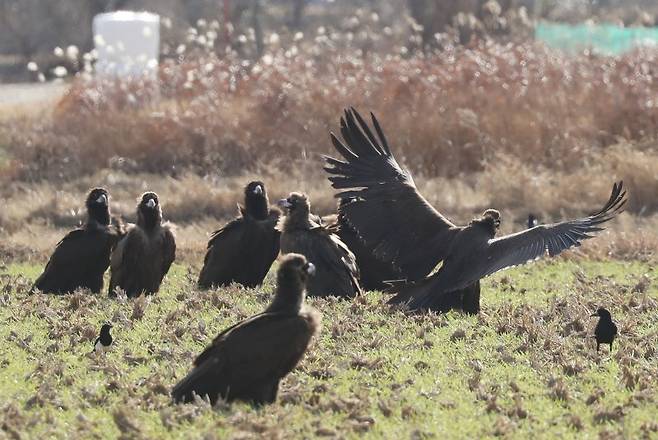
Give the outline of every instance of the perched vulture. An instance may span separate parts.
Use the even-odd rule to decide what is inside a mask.
[[[125,237],[121,240],[112,254],[110,267],[111,273],[109,295],[115,297],[117,288],[122,289],[129,298],[139,296],[143,293],[148,294],[156,293],[175,258],[176,245],[171,225],[162,223],[162,212],[157,194],[146,191],[137,207],[137,224],[130,228]]]
[[[348,247],[355,257],[356,264],[359,270],[359,281],[361,286],[366,290],[385,290],[391,286],[385,281],[397,280],[403,277],[400,272],[396,270],[392,264],[379,259],[374,256],[372,248],[367,247],[353,228],[348,223],[341,209],[343,205],[351,201],[351,199],[341,199],[339,204],[338,213],[333,219],[327,219],[328,229],[336,234],[343,243]]]
[[[309,281],[308,290],[308,296],[322,297],[326,296],[353,297],[361,294],[361,289],[358,279],[358,271],[354,255],[342,241],[324,225],[316,223],[317,216],[310,214],[310,204],[306,195],[292,192],[288,198],[279,201],[279,205],[286,210],[286,215],[280,222],[279,228],[282,232],[280,241],[282,254],[298,253],[303,255],[316,266],[317,274]]]
[[[208,248],[198,282],[199,286],[203,288],[228,285],[234,281],[248,287],[255,287],[261,284],[279,252],[279,239],[280,233],[276,228],[280,213],[279,209],[270,209],[264,183],[256,181],[248,184],[245,189],[245,207],[238,205],[241,216],[233,220],[217,231],[213,233],[208,243]]]
[[[329,179],[333,187],[340,190],[336,197],[355,199],[341,207],[346,219],[377,257],[393,264],[408,280],[394,284],[393,291],[398,294],[389,302],[407,304],[411,310],[445,311],[454,307],[475,314],[479,309],[479,280],[500,270],[536,259],[548,254],[554,256],[571,247],[580,245],[582,240],[592,237],[591,233],[602,230],[601,225],[610,220],[621,211],[626,201],[621,182],[614,184],[610,198],[601,211],[584,218],[552,224],[541,225],[510,235],[494,238],[501,221],[499,212],[491,209],[465,226],[456,226],[432,207],[418,192],[408,171],[403,170],[392,155],[382,130],[375,117],[371,114],[374,133],[355,109],[349,109],[341,120],[342,143],[335,135],[331,134],[332,143],[345,160],[326,157],[325,170],[332,175]],[[429,275],[441,261],[441,268]]]
[[[32,291],[38,290],[44,293],[51,293],[60,294],[72,292],[78,288],[86,288],[95,293],[99,293],[103,286],[103,276],[110,263],[110,256],[112,251],[118,243],[122,233],[121,228],[110,224],[109,195],[104,188],[93,188],[86,199],[87,219],[84,225],[70,232],[58,243],[43,272],[35,282]]]
[[[214,404],[220,397],[228,401],[241,400],[258,404],[271,403],[276,400],[280,380],[293,370],[305,353],[312,337],[319,331],[321,318],[317,311],[304,305],[305,289],[309,276],[313,275],[314,267],[303,255],[290,254],[283,257],[277,273],[277,284],[272,302],[264,312],[247,319],[223,331],[213,341],[196,359],[192,371],[173,388],[172,395],[175,402],[192,402],[196,396],[208,398]]]

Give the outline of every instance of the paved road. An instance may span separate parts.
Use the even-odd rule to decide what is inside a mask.
[[[31,83],[9,84],[0,84],[0,106],[10,106],[32,104],[46,102],[56,100],[64,94],[69,85],[62,83],[50,83]]]

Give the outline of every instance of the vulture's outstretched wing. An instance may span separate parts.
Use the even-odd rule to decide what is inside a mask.
[[[540,225],[524,231],[490,240],[485,259],[480,260],[482,265],[478,269],[483,277],[508,267],[518,265],[541,257],[548,253],[549,256],[554,256],[569,248],[580,246],[582,240],[593,238],[590,234],[604,229],[601,225],[615,217],[618,213],[622,212],[626,201],[626,193],[623,189],[623,182],[614,183],[610,198],[603,208],[598,212],[584,218],[546,225]]]
[[[336,197],[347,198],[354,196],[355,200],[341,207],[349,224],[355,229],[377,258],[391,263],[410,279],[419,279],[430,273],[448,254],[453,237],[459,229],[430,205],[417,190],[410,174],[401,168],[391,153],[383,132],[376,118],[371,114],[376,136],[357,112],[351,107],[341,119],[341,132],[344,144],[332,133],[331,138],[336,150],[343,156],[344,161],[325,156],[326,163],[325,170],[332,175],[329,179],[333,187],[340,190]]]

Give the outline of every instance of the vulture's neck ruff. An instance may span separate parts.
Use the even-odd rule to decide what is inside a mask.
[[[97,204],[96,202],[87,205],[88,221],[93,221],[101,225],[106,226],[110,225],[110,216],[109,207],[106,205]]]
[[[247,214],[254,218],[258,220],[263,220],[267,219],[269,212],[269,202],[266,194],[263,188],[262,193],[258,194],[254,193],[250,188],[245,191],[245,206]]]
[[[308,277],[314,273],[315,269],[313,265],[300,255],[294,254],[288,254],[283,260],[277,274],[277,283],[274,298],[266,311],[290,314],[298,314],[303,305]]]
[[[88,217],[87,221],[88,223],[93,222],[103,226],[108,226],[110,223],[109,198],[107,191],[101,188],[96,188],[91,191],[88,196],[86,201],[86,205]]]
[[[137,224],[143,229],[148,231],[152,230],[161,224],[162,218],[162,214],[160,205],[155,199],[151,199],[145,200],[144,198],[138,207],[138,219]],[[155,204],[148,202],[152,200],[155,200]]]
[[[311,229],[313,226],[310,219],[310,205],[306,199],[296,198],[289,199],[291,205],[286,207],[287,213],[284,223],[284,231],[289,231],[297,229]]]

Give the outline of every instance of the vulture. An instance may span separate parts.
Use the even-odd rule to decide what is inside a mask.
[[[310,204],[306,195],[294,192],[287,198],[279,201],[279,205],[286,210],[286,215],[280,221],[278,227],[281,231],[281,250],[282,254],[293,253],[298,253],[303,255],[316,266],[317,273],[309,282],[307,295],[317,297],[333,296],[342,297],[355,297],[361,293],[358,271],[354,255],[342,241],[323,224],[316,222],[318,217],[310,213]]]
[[[197,284],[202,288],[208,288],[227,285],[233,282],[239,283],[247,287],[255,287],[261,285],[272,264],[279,252],[279,239],[280,233],[276,228],[280,214],[280,210],[270,208],[265,187],[262,182],[257,181],[248,183],[244,191],[245,203],[244,207],[237,205],[241,216],[233,220],[220,229],[213,233],[209,241],[203,267]]]
[[[354,229],[350,226],[341,210],[341,207],[352,200],[344,198],[339,200],[338,214],[334,216],[335,218],[330,219],[328,229],[336,234],[339,238],[352,252],[355,257],[356,264],[359,270],[359,282],[363,289],[368,290],[378,290],[383,291],[391,286],[386,281],[401,279],[401,273],[391,264],[375,257],[372,248],[367,247]]]
[[[224,330],[213,341],[195,360],[191,372],[174,387],[171,394],[175,402],[193,402],[196,396],[208,398],[213,405],[221,398],[227,401],[240,400],[258,404],[273,403],[276,399],[280,380],[293,370],[306,352],[312,337],[319,332],[321,319],[320,314],[314,309],[304,305],[305,289],[309,278],[313,275],[315,268],[303,255],[289,254],[282,258],[277,274],[277,282],[273,299],[265,311]]]
[[[111,253],[121,238],[122,231],[119,226],[111,225],[111,221],[109,206],[109,193],[103,188],[94,188],[89,193],[85,203],[87,211],[87,220],[82,226],[70,232],[58,243],[43,272],[35,282],[32,291],[59,294],[69,293],[79,288],[86,288],[95,293],[99,293],[103,287],[103,276],[109,265]]]
[[[612,352],[612,345],[618,331],[617,327],[612,320],[611,314],[607,309],[600,307],[597,312],[591,315],[591,317],[599,316],[599,320],[595,328],[595,337],[597,345],[597,352],[599,352],[600,346],[602,344],[609,344],[610,350]]]
[[[162,213],[158,196],[153,192],[145,192],[142,197],[137,207],[137,224],[132,226],[116,247],[111,256],[110,268],[111,272],[109,293],[111,297],[117,294],[116,290],[121,289],[129,298],[139,296],[144,293],[149,294],[156,293],[175,258],[176,247],[174,234],[171,226],[167,223],[162,224]]]
[[[341,208],[347,222],[355,230],[377,258],[392,264],[403,274],[404,280],[393,283],[391,291],[396,294],[389,302],[393,304],[406,304],[410,310],[429,310],[441,312],[454,308],[471,313],[478,313],[480,291],[479,280],[500,270],[540,258],[546,254],[554,256],[569,248],[578,246],[593,233],[602,230],[602,224],[614,218],[623,208],[626,200],[622,182],[614,183],[610,198],[601,210],[584,218],[551,224],[541,224],[514,234],[499,237],[495,236],[501,221],[500,213],[491,208],[465,226],[457,226],[431,206],[417,190],[409,172],[401,168],[391,152],[381,127],[376,118],[371,114],[373,132],[364,119],[353,109],[348,109],[339,123],[343,142],[332,133],[331,139],[342,160],[325,156],[325,169],[334,188],[340,190],[336,197],[353,199]]]

